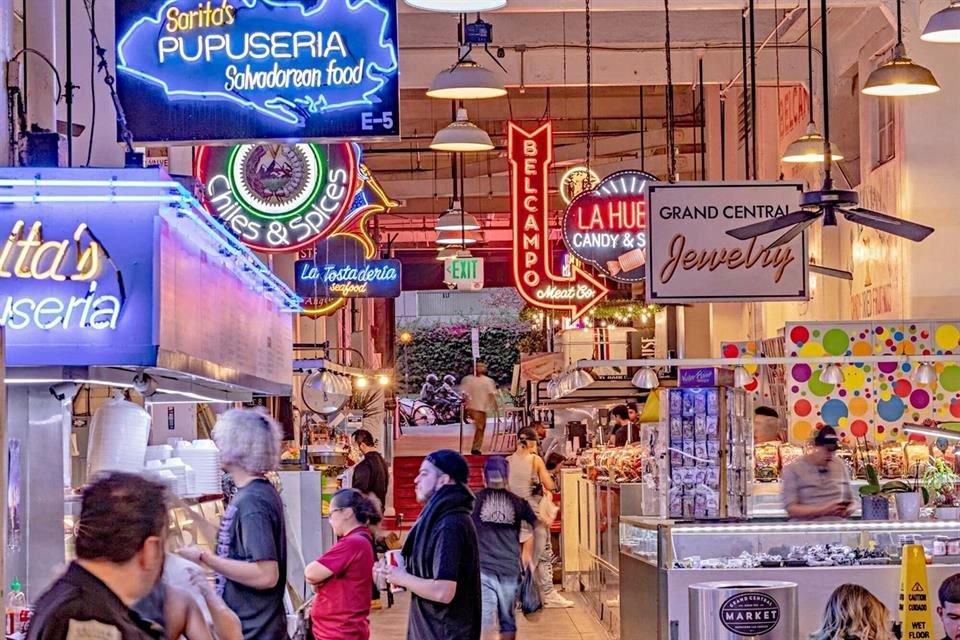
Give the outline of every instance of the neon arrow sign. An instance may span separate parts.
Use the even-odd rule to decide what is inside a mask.
[[[511,177],[511,208],[514,233],[513,260],[515,283],[522,297],[534,307],[569,312],[574,320],[583,315],[607,296],[610,290],[577,265],[572,266],[570,277],[555,274],[551,265],[549,238],[549,201],[548,176],[553,159],[552,124],[548,122],[530,134],[513,123],[508,123],[508,155]]]

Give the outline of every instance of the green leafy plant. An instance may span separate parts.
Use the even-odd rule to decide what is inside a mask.
[[[957,506],[960,502],[957,490],[957,486],[960,481],[960,477],[944,459],[936,459],[927,469],[922,480],[923,486],[933,498],[936,506]]]
[[[866,466],[867,484],[860,487],[859,492],[861,496],[877,496],[888,497],[895,494],[902,493],[921,492],[924,504],[929,501],[929,493],[926,486],[920,486],[916,479],[912,482],[908,482],[901,480],[892,480],[881,485],[877,472],[873,465],[869,464]]]

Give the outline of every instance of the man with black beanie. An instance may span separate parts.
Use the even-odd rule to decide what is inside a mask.
[[[412,595],[408,624],[407,640],[478,640],[481,636],[481,610],[478,538],[471,516],[475,498],[466,485],[469,475],[469,467],[463,456],[450,449],[434,451],[423,460],[415,483],[416,497],[424,508],[406,540],[402,552],[404,567],[383,567],[384,576],[391,584],[408,589]]]

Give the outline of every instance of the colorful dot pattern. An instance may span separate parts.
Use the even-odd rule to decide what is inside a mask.
[[[825,425],[834,426],[846,442],[866,438],[875,441],[905,441],[907,437],[902,428],[905,422],[921,422],[926,419],[943,420],[960,419],[960,363],[936,363],[937,380],[928,386],[915,381],[916,362],[905,362],[902,356],[960,355],[960,321],[904,323],[880,321],[873,323],[862,322],[836,323],[788,323],[785,329],[787,355],[797,357],[842,357],[891,355],[891,361],[843,365],[844,384],[836,385],[823,382],[820,377],[827,365],[799,363],[787,366],[786,379],[788,405],[791,409],[789,433],[793,442],[804,442]]]

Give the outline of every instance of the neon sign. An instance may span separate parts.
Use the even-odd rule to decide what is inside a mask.
[[[399,132],[399,99],[396,0],[321,0],[308,9],[303,0],[126,0],[116,3],[118,91],[135,138],[140,141],[249,139],[254,138],[328,138],[397,136]]]
[[[309,258],[295,261],[295,291],[306,299],[365,298],[384,298],[399,297],[401,290],[401,262],[393,259],[373,260],[368,258],[364,246],[351,237],[335,237],[322,242],[310,254]]]
[[[610,292],[605,286],[577,265],[572,266],[569,277],[553,273],[549,240],[549,201],[548,178],[553,159],[552,136],[552,125],[548,122],[530,134],[513,123],[508,123],[508,156],[511,178],[511,210],[514,233],[513,248],[513,262],[515,283],[522,297],[534,307],[570,312],[573,319],[579,318],[604,298]]]
[[[100,274],[103,248],[93,237],[85,223],[77,224],[69,240],[43,240],[43,222],[36,221],[29,224],[23,220],[17,220],[12,226],[9,236],[0,249],[0,279],[12,279],[59,283],[78,282],[86,284],[85,288],[73,290],[71,295],[36,295],[32,290],[23,294],[15,292],[8,293],[0,306],[0,326],[13,330],[20,330],[32,327],[44,330],[86,328],[97,330],[116,329],[123,301],[120,297],[99,292],[96,279]]]
[[[217,217],[247,245],[255,250],[269,252],[289,252],[312,244],[329,235],[347,215],[357,192],[357,161],[353,145],[346,143],[325,145],[307,144],[247,144],[230,147],[203,147],[198,151],[195,175],[205,186],[203,201],[206,208]]]
[[[643,172],[630,170],[615,173],[605,178],[591,190],[584,191],[570,203],[564,216],[563,226],[564,240],[569,250],[578,258],[594,266],[605,275],[617,281],[630,282],[644,280],[647,242],[646,232],[647,218],[644,190],[648,182],[656,181],[655,177]]]

